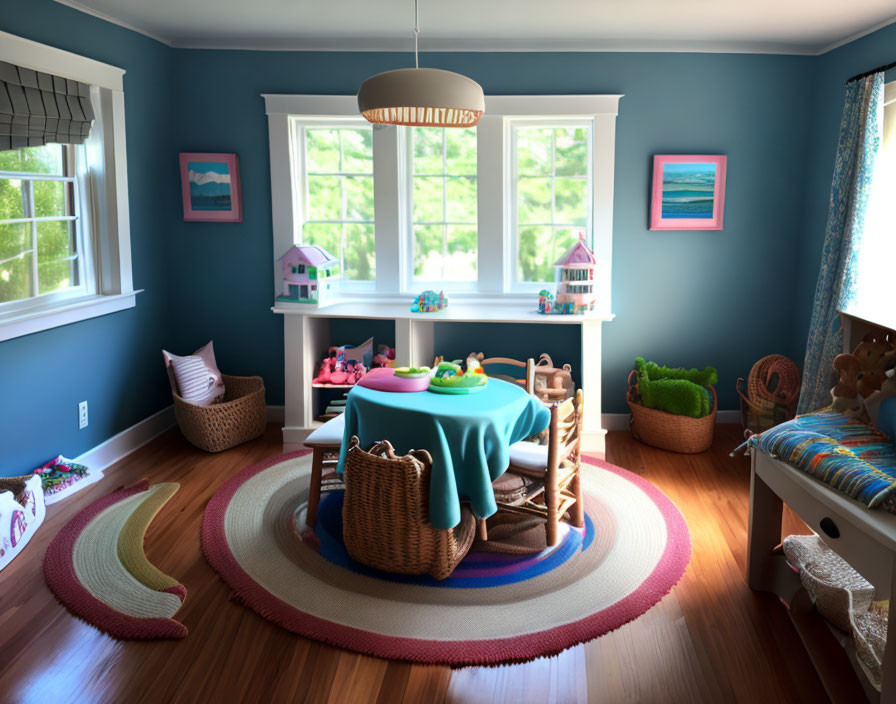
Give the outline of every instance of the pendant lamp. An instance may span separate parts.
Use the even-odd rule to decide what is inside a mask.
[[[398,125],[465,128],[477,125],[485,109],[483,90],[478,83],[463,75],[439,69],[419,67],[418,46],[419,23],[418,6],[415,0],[415,68],[398,69],[378,74],[367,79],[361,86],[357,96],[359,109],[363,117],[371,123]]]

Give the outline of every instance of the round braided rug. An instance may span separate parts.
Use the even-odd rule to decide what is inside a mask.
[[[532,554],[506,555],[472,551],[448,579],[438,582],[429,577],[408,577],[382,573],[353,562],[341,544],[341,492],[326,494],[313,532],[303,526],[312,463],[306,451],[277,456],[240,472],[223,485],[210,500],[203,517],[202,546],[207,559],[232,588],[236,598],[264,617],[298,634],[357,652],[385,658],[455,666],[517,662],[550,655],[602,635],[640,616],[669,592],[682,575],[690,559],[690,538],[686,523],[673,503],[648,481],[626,470],[587,456],[582,468],[587,520],[584,529],[564,528],[559,544]]]

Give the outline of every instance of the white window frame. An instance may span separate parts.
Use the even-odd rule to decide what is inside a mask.
[[[562,121],[571,119],[592,121],[592,182],[591,215],[593,244],[597,261],[597,315],[610,315],[615,127],[620,95],[583,95],[575,96],[486,96],[486,112],[477,126],[478,256],[478,281],[474,291],[465,292],[448,284],[446,292],[457,297],[485,300],[531,298],[531,290],[539,284],[515,284],[515,259],[512,214],[515,207],[508,176],[513,153],[510,134],[512,120]],[[407,140],[402,127],[375,126],[373,132],[376,251],[376,283],[369,299],[387,299],[419,292],[409,274],[412,270],[407,193],[408,183]],[[301,213],[296,192],[296,147],[291,120],[358,118],[356,96],[289,95],[263,94],[269,125],[274,253],[276,261],[296,240]],[[275,261],[273,266],[275,287],[280,277]]]
[[[510,190],[507,215],[510,225],[510,246],[505,250],[510,259],[508,263],[510,276],[508,287],[511,292],[535,292],[553,284],[553,280],[538,282],[527,282],[518,279],[519,260],[518,183],[518,145],[516,127],[556,128],[565,126],[574,127],[586,127],[592,136],[588,144],[588,172],[587,177],[593,185],[595,176],[594,149],[594,121],[580,118],[541,118],[514,118],[506,120],[510,145],[509,154],[509,166],[507,172]],[[588,198],[585,229],[589,245],[594,249],[594,192],[593,188]],[[552,215],[554,210],[553,187],[552,182]],[[557,177],[553,172],[550,177],[553,181]],[[552,153],[552,161],[557,156]]]
[[[78,168],[84,179],[77,191],[82,215],[78,226],[83,228],[83,238],[89,238],[91,251],[83,271],[85,288],[79,295],[50,294],[23,300],[20,305],[0,306],[0,341],[49,329],[133,307],[137,292],[133,287],[131,257],[124,108],[123,69],[0,31],[0,60],[21,66],[89,84],[96,119],[90,135],[81,149],[85,165]]]
[[[76,145],[64,145],[70,148],[64,150],[66,174],[52,174],[0,171],[0,179],[19,179],[32,182],[27,189],[29,193],[24,220],[28,222],[31,228],[32,242],[36,245],[35,224],[45,221],[71,221],[74,228],[77,247],[78,285],[66,289],[7,302],[0,303],[0,317],[55,305],[67,300],[96,294],[96,278],[93,263],[95,249],[89,223],[89,201],[85,152]],[[73,216],[36,217],[28,211],[28,206],[33,204],[33,185],[34,181],[51,181],[72,184]],[[36,271],[40,265],[35,248],[32,265]],[[35,275],[35,283],[39,284],[39,275]]]
[[[352,117],[330,117],[326,118],[295,116],[288,120],[292,131],[292,143],[296,161],[294,163],[295,174],[291,177],[294,190],[296,227],[294,238],[295,244],[302,244],[302,231],[307,220],[308,204],[308,184],[304,178],[306,171],[306,160],[305,128],[348,127],[354,126],[373,127],[370,123],[360,116]],[[349,281],[344,278],[344,271],[340,290],[355,293],[372,293],[375,289],[375,281]],[[285,249],[275,256],[282,256]]]
[[[414,291],[418,292],[424,289],[449,289],[453,294],[474,292],[478,290],[478,280],[468,281],[434,281],[423,279],[417,279],[414,274],[415,266],[415,255],[416,243],[413,230],[413,134],[412,129],[406,128],[399,131],[399,138],[404,141],[403,147],[406,160],[405,171],[406,176],[403,192],[404,209],[406,221],[405,225],[408,233],[405,280]],[[443,214],[447,207],[447,194],[444,190],[446,199],[443,203]],[[444,150],[447,148],[443,139],[443,167],[444,165]],[[479,223],[476,219],[477,237]],[[477,214],[478,212],[478,192],[477,194]],[[478,168],[476,176],[478,185]],[[478,133],[478,129],[474,127],[474,131]],[[477,151],[479,145],[477,137]]]

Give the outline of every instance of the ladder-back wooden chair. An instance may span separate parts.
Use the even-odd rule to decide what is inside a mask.
[[[486,374],[490,377],[497,378],[517,384],[524,388],[528,393],[532,393],[534,388],[535,366],[534,359],[528,358],[525,362],[509,358],[501,357],[492,357],[494,358],[481,359],[480,363]],[[496,374],[489,372],[488,365],[503,365],[524,368],[524,376],[521,378],[500,374]]]
[[[556,545],[559,535],[559,521],[566,520],[572,525],[580,528],[584,526],[584,502],[580,475],[581,463],[581,435],[583,403],[583,393],[579,389],[574,397],[550,406],[549,440],[547,446],[523,441],[515,443],[510,449],[510,464],[508,470],[493,483],[499,509],[545,518],[546,542],[548,546]]]

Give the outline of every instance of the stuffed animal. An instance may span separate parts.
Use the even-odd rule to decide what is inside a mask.
[[[872,424],[878,425],[880,410],[881,406],[886,399],[896,398],[896,349],[885,355],[881,360],[883,369],[882,373],[884,380],[878,390],[870,394],[865,400],[865,407]]]
[[[862,368],[858,359],[853,354],[843,353],[836,357],[833,364],[833,368],[839,375],[838,383],[831,389],[832,403],[832,410],[851,416],[856,416],[862,413],[863,405],[859,398],[858,383]]]
[[[707,416],[712,412],[712,395],[706,387],[719,383],[715,368],[707,366],[704,370],[662,367],[639,357],[634,361],[638,379],[638,391],[641,405],[677,415],[684,415],[696,418]]]
[[[862,398],[867,398],[874,392],[880,389],[885,380],[884,358],[893,350],[893,344],[888,340],[885,331],[872,330],[864,336],[862,342],[857,345],[853,353],[861,367],[857,383],[857,389]]]

